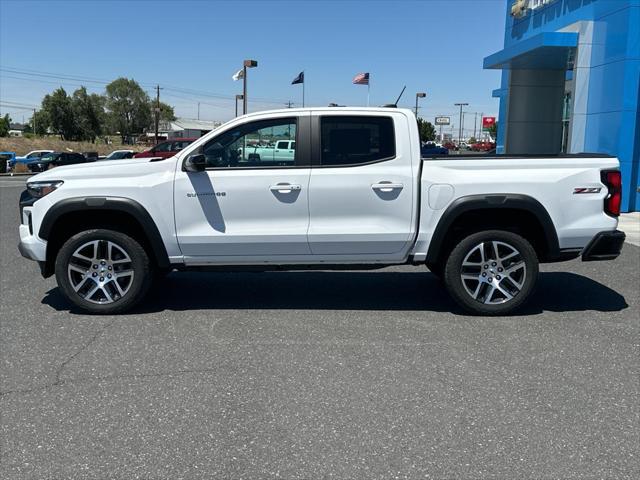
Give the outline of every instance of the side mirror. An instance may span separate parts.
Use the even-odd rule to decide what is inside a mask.
[[[205,170],[207,162],[204,154],[193,154],[188,157],[185,161],[184,166],[184,170],[188,172],[200,172]]]

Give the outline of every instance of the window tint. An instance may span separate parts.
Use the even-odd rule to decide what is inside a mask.
[[[286,148],[277,152],[280,148],[281,140],[294,140],[296,136],[297,126],[295,118],[287,118],[248,123],[221,134],[213,139],[204,146],[202,152],[205,156],[208,167],[248,168],[255,167],[286,167],[295,165],[295,152]]]
[[[192,142],[190,141],[178,141],[173,143],[172,151],[176,152],[180,151],[186,147]]]
[[[390,117],[342,116],[322,117],[321,122],[321,146],[322,150],[321,165],[350,165],[366,163],[393,157],[395,153],[395,139],[393,121]]]
[[[171,142],[164,142],[157,145],[157,146],[153,148],[153,151],[158,152],[169,152],[171,148]]]

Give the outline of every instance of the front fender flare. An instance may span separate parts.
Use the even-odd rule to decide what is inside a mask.
[[[41,223],[38,234],[41,239],[48,240],[55,224],[59,218],[68,213],[80,211],[117,211],[129,214],[139,223],[151,246],[159,268],[168,268],[170,264],[166,248],[156,225],[149,213],[141,204],[134,200],[121,197],[77,197],[62,200],[54,204],[46,213]]]

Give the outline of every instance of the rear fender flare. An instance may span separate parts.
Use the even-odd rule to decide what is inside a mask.
[[[426,263],[435,265],[444,246],[444,241],[454,222],[463,214],[470,211],[484,209],[513,209],[522,210],[532,213],[543,227],[548,256],[545,260],[550,260],[560,256],[559,243],[555,226],[545,207],[536,199],[527,195],[515,194],[492,194],[488,195],[472,195],[458,198],[449,205],[439,221],[429,245]]]

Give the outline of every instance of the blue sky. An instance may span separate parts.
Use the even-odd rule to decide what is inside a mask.
[[[6,69],[108,81],[123,75],[141,82],[151,94],[153,85],[170,86],[160,93],[164,101],[175,106],[177,115],[195,119],[199,100],[201,119],[227,120],[233,116],[233,95],[241,92],[241,84],[230,79],[245,57],[256,59],[260,65],[249,74],[250,111],[280,107],[285,101],[301,102],[301,86],[289,85],[300,70],[306,70],[306,105],[326,105],[331,102],[349,105],[365,105],[367,88],[350,83],[357,72],[371,72],[371,105],[393,102],[405,83],[407,88],[401,104],[412,107],[417,91],[426,91],[429,96],[421,101],[421,115],[428,119],[438,114],[455,114],[455,101],[470,102],[469,111],[496,114],[499,102],[491,98],[491,90],[499,86],[499,72],[482,70],[482,58],[502,48],[506,0],[341,1],[337,0],[313,1],[58,1],[0,0],[0,69],[0,101],[38,106],[43,95],[60,85],[71,92],[82,82],[92,91],[103,92],[104,84],[16,73]],[[0,111],[12,113],[17,121],[30,112],[2,107]],[[198,90],[196,95],[174,89]],[[473,128],[473,119],[465,127]]]

